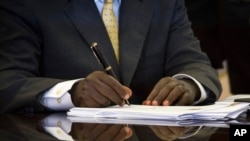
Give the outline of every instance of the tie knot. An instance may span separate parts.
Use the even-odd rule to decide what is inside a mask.
[[[105,0],[105,3],[113,3],[113,0]]]

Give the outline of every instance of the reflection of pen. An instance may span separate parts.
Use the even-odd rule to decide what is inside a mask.
[[[93,52],[94,55],[99,63],[102,64],[103,67],[106,73],[112,76],[116,79],[118,78],[116,76],[112,69],[111,64],[110,66],[106,59],[104,55],[102,53],[98,47],[98,45],[95,41],[93,44],[92,42],[91,48]],[[125,101],[130,107],[130,104],[128,100],[126,98]]]

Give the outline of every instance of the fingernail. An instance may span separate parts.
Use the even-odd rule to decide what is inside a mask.
[[[126,94],[128,95],[125,95],[124,99],[129,99],[130,95]]]
[[[152,100],[152,105],[153,105],[157,106],[158,104],[158,102],[154,100],[153,102]]]
[[[125,88],[127,95],[128,93],[131,97],[132,93],[131,89],[125,86],[123,87]]]
[[[169,106],[169,101],[164,101],[163,104],[165,106]]]
[[[144,101],[143,104],[146,105],[150,105],[150,101]]]
[[[127,134],[126,138],[128,138],[132,136],[132,131],[129,127],[125,127],[125,130]]]

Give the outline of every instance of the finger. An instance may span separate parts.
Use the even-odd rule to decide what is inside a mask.
[[[78,98],[76,98],[76,106],[83,107],[100,107],[99,103],[96,102],[90,95],[91,92],[92,94],[95,92],[92,90],[93,92],[89,91],[90,92],[86,92],[84,91],[79,94]]]
[[[93,137],[92,138],[91,140],[96,141],[99,139],[100,141],[100,135],[101,137],[103,133],[108,130],[110,125],[102,124],[95,124],[97,125],[93,128],[92,129],[89,135]]]
[[[146,100],[142,102],[142,105],[151,105],[151,101],[147,100]]]
[[[163,80],[160,80],[155,86],[147,98],[147,100],[152,101],[157,95],[162,88],[163,87],[164,87],[165,82],[164,84]]]
[[[99,94],[99,93],[95,87],[97,79],[93,79],[92,76],[87,77],[89,78],[84,79],[79,82],[77,87],[76,88],[75,94],[73,96],[72,101],[73,101],[75,106],[86,107],[100,107],[107,106],[107,105],[109,102],[109,100],[103,96]]]
[[[159,126],[149,126],[152,131],[156,134],[159,135],[161,132],[159,128]],[[168,130],[163,131],[167,134],[168,134]]]
[[[181,135],[185,132],[186,128],[187,127],[179,127],[171,126],[173,127],[169,128],[176,136],[180,136]]]
[[[127,99],[132,96],[132,91],[129,87],[123,86],[126,92],[126,95],[124,99]],[[129,96],[129,97],[128,98],[128,96]]]
[[[132,135],[133,134],[132,129],[127,126],[125,127],[123,127],[120,131],[113,139],[113,141],[123,141],[130,138]]]
[[[127,126],[123,128],[126,134],[125,140],[126,139],[130,138],[133,134],[133,132],[131,128]]]
[[[107,85],[109,89],[113,89],[113,91],[115,91],[118,95],[118,96],[122,95],[121,98],[124,98],[125,94],[126,96],[126,91],[121,83],[113,77],[101,71],[96,71],[92,73],[85,78],[86,81],[92,85],[98,90],[99,89],[101,89],[102,84],[106,84],[106,87]],[[105,92],[106,96],[109,96],[113,94],[111,94],[107,95]]]
[[[154,87],[152,91],[151,91],[149,95],[145,101],[143,101],[143,105],[152,105],[152,102],[153,100],[157,95],[162,88],[163,86],[164,88],[164,84],[168,82],[165,82],[168,80],[161,79]]]
[[[164,100],[164,101],[168,101],[169,105],[172,105],[176,100],[180,99],[180,98],[185,92],[185,87],[184,89],[183,85],[179,84],[177,85],[174,86],[174,87],[169,93]]]
[[[111,102],[109,101],[111,100],[106,97],[99,94],[95,95],[96,94],[94,94],[90,95],[90,96],[93,102],[90,104],[92,104],[96,103],[95,104],[99,106],[97,107],[102,107],[109,106]],[[86,103],[87,105],[87,100]]]
[[[78,94],[78,98],[76,98],[77,104],[78,106],[83,107],[100,107],[107,106],[107,105],[109,102],[109,100],[105,97],[99,94],[99,93],[95,87],[91,85],[85,84],[89,82],[83,82],[82,84],[82,88],[81,88],[79,93],[81,94]]]
[[[76,137],[73,137],[79,140],[91,140],[95,139],[97,135],[98,135],[103,131],[106,129],[102,129],[98,128],[98,124],[86,123],[74,123],[72,126],[72,134]]]
[[[106,125],[109,127],[99,135],[97,139],[96,137],[96,141],[100,141],[106,139],[104,140],[109,140],[109,141],[113,140],[114,137],[118,134],[122,127],[122,125],[115,125],[109,124],[111,125]]]
[[[169,127],[163,126],[150,126],[150,128],[160,139],[165,140],[169,140],[170,138],[173,134],[171,130],[170,131]]]
[[[108,93],[105,93],[105,97],[106,96],[111,99],[111,100],[117,104],[121,105],[122,101],[126,98],[127,100],[130,96],[130,93],[128,93],[128,90],[124,88],[124,86],[119,82],[111,76],[108,77],[110,78],[103,78],[100,80],[113,90],[112,95]]]
[[[160,91],[158,95],[157,93],[157,95],[153,100],[152,104],[154,105],[154,103],[158,103],[158,105],[163,104],[164,101],[168,101],[169,103],[169,101],[168,97],[171,96],[171,95],[175,88],[176,86],[177,88],[178,84],[174,82],[170,82],[172,83],[165,84],[165,85]]]
[[[171,127],[167,126],[157,126],[159,134],[160,136],[161,134],[162,138],[164,138],[168,137],[168,140],[170,136],[171,138],[173,135],[173,131],[172,133]]]
[[[100,93],[103,96],[117,104],[119,104],[119,105],[123,103],[123,99],[118,95],[116,91],[104,82],[102,81],[97,81],[95,86],[96,92],[97,90],[99,94]],[[98,101],[102,103],[100,104],[104,104],[105,102],[100,100]],[[96,100],[98,99],[96,98],[95,98]]]
[[[99,94],[100,92],[101,91],[97,88],[95,87],[91,90],[89,91],[93,91],[86,94],[84,94],[89,96],[86,96],[90,98],[89,100],[85,100],[87,105],[94,106],[93,104],[97,105],[95,106],[98,107],[96,106],[101,107],[108,106],[110,104],[110,100],[105,96],[101,94]]]
[[[87,98],[81,97],[80,97],[78,101],[80,102],[78,102],[81,108],[82,107],[101,107],[101,105],[95,101],[95,100],[90,97],[85,97]]]
[[[193,102],[192,98],[190,97],[190,93],[187,92],[183,94],[175,103],[176,106],[180,106],[191,105]]]
[[[170,140],[168,141],[176,140],[179,136],[180,138],[181,133],[185,131],[185,127],[169,126],[159,126],[157,127],[159,131],[158,131],[161,136],[163,140]]]
[[[78,139],[82,139],[86,138],[86,135],[88,135],[91,127],[89,127],[89,124],[74,123],[72,123],[71,130],[71,136],[72,134],[73,138]]]

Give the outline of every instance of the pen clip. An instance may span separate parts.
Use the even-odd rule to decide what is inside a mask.
[[[99,64],[101,64],[101,62],[99,58],[96,53],[96,51],[95,51],[98,44],[95,42],[93,43],[92,43],[91,47],[90,47],[93,53]]]

